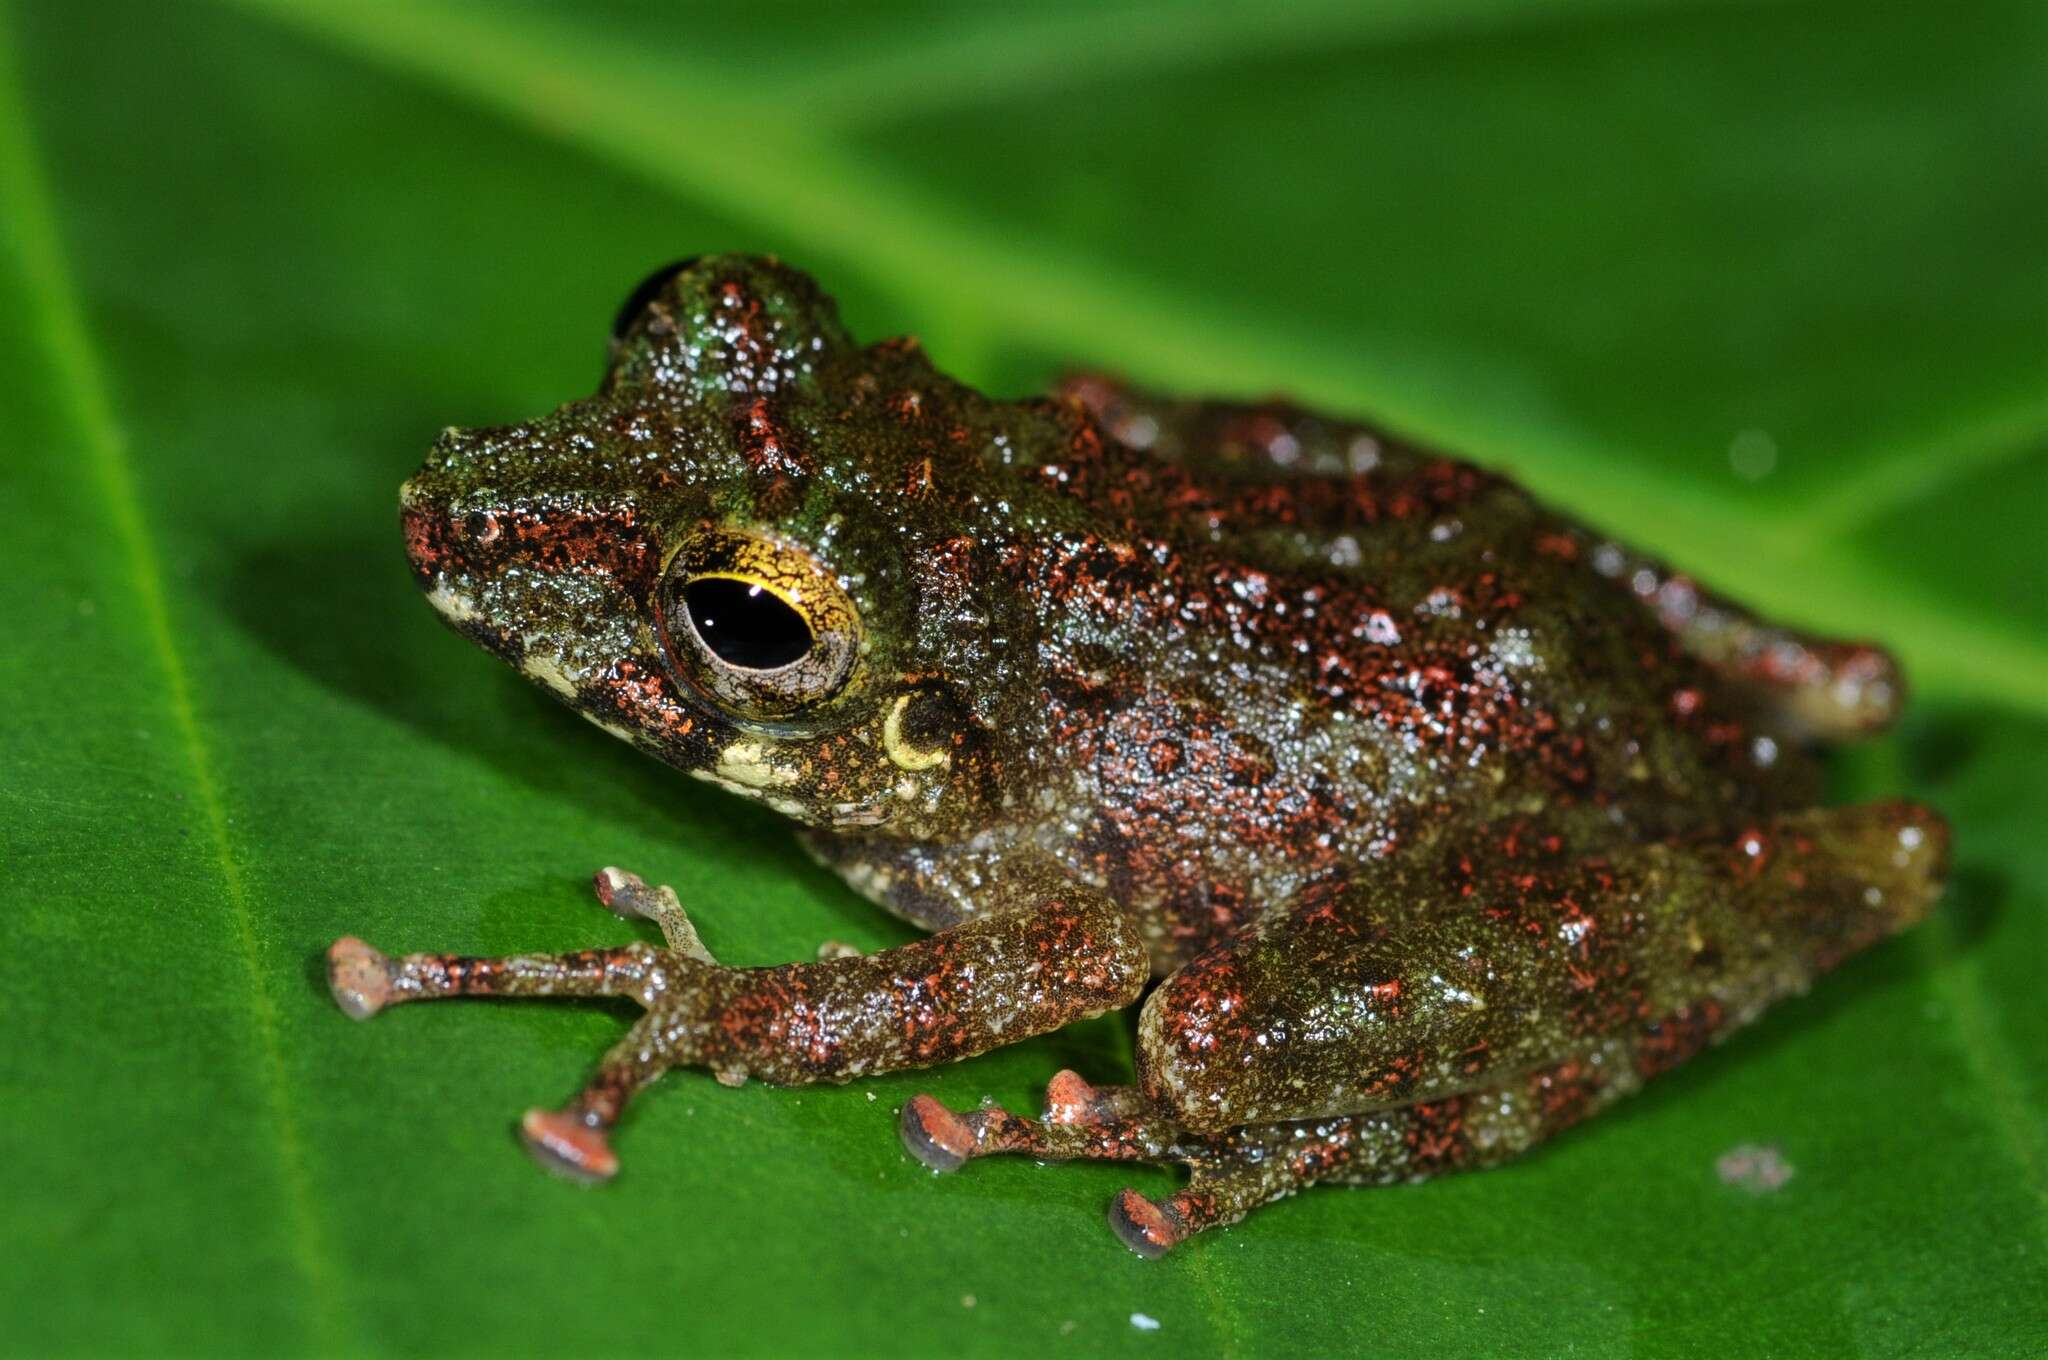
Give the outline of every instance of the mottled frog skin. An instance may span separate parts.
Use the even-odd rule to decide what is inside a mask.
[[[610,1134],[631,1095],[674,1065],[794,1085],[951,1061],[1141,1000],[1136,1084],[1099,1088],[1060,1072],[1038,1118],[914,1099],[900,1115],[906,1145],[939,1171],[987,1153],[1153,1160],[1187,1166],[1187,1187],[1159,1202],[1125,1191],[1108,1212],[1124,1242],[1148,1256],[1313,1182],[1385,1183],[1498,1162],[1598,1110],[1932,906],[1945,869],[1947,831],[1936,814],[1906,803],[1816,807],[1816,743],[1879,729],[1897,710],[1901,684],[1883,652],[1778,629],[1537,502],[1507,479],[1361,424],[1283,405],[1168,400],[1088,377],[1047,398],[997,401],[945,377],[911,340],[855,345],[812,280],[772,260],[729,255],[661,270],[627,301],[599,392],[527,424],[445,432],[400,498],[414,575],[445,620],[623,741],[793,818],[810,850],[882,907],[932,932],[900,949],[743,970],[712,961],[672,893],[614,868],[596,876],[606,906],[659,922],[667,944],[504,958],[382,954],[349,937],[329,951],[335,998],[358,1018],[399,1002],[460,995],[631,996],[646,1013],[567,1108],[528,1113],[525,1142],[552,1169],[591,1180],[615,1174]]]

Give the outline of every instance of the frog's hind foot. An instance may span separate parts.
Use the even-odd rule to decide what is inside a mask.
[[[991,1103],[966,1112],[952,1111],[927,1093],[916,1096],[903,1107],[898,1128],[907,1151],[934,1172],[951,1172],[971,1157],[1016,1152],[1052,1159],[1139,1156],[1111,1150],[1122,1145],[1113,1132],[1143,1110],[1143,1098],[1133,1087],[1096,1088],[1072,1070],[1061,1070],[1047,1083],[1041,1120],[1026,1119]]]
[[[1097,1124],[1132,1118],[1143,1111],[1143,1096],[1133,1087],[1095,1087],[1071,1069],[1063,1069],[1047,1082],[1043,1108],[1043,1121],[1055,1124]]]
[[[953,1111],[928,1094],[917,1095],[903,1107],[899,1128],[906,1149],[928,1168],[948,1173],[973,1157],[1018,1153],[1046,1160],[1088,1159],[1174,1161],[1168,1127],[1141,1118],[1142,1097],[1132,1088],[1095,1088],[1072,1071],[1062,1071],[1048,1083],[1042,1119],[1020,1116],[990,1102],[970,1111]]]
[[[1129,1188],[1122,1189],[1107,1208],[1108,1226],[1129,1249],[1145,1259],[1156,1259],[1195,1234],[1239,1221],[1256,1208],[1289,1195],[1319,1178],[1290,1166],[1268,1167],[1249,1157],[1228,1158],[1194,1163],[1189,1185],[1158,1201]]]
[[[1135,1087],[1095,1088],[1071,1071],[1062,1071],[1048,1085],[1043,1119],[1029,1119],[990,1103],[969,1111],[952,1111],[928,1094],[916,1096],[903,1107],[900,1129],[907,1151],[935,1172],[952,1172],[974,1157],[1016,1153],[1044,1161],[1087,1160],[1134,1161],[1186,1166],[1192,1174],[1187,1187],[1157,1202],[1126,1188],[1108,1205],[1108,1225],[1131,1250],[1153,1259],[1205,1228],[1237,1220],[1253,1207],[1290,1190],[1267,1184],[1273,1178],[1255,1176],[1256,1164],[1232,1155],[1232,1149],[1207,1136],[1193,1135],[1150,1113]]]
[[[1592,550],[1594,569],[1628,585],[1690,653],[1734,683],[1764,698],[1797,736],[1833,742],[1866,737],[1890,725],[1902,707],[1906,689],[1898,667],[1889,654],[1871,643],[1839,640],[1777,626],[1699,587],[1691,578],[1609,542]]]
[[[1254,1210],[1318,1182],[1387,1183],[1425,1177],[1461,1165],[1478,1165],[1519,1151],[1543,1132],[1532,1115],[1518,1126],[1526,1139],[1508,1138],[1482,1153],[1462,1142],[1463,1101],[1419,1104],[1371,1114],[1267,1124],[1209,1132],[1189,1130],[1133,1088],[1094,1088],[1064,1072],[1049,1085],[1047,1119],[1029,1120],[990,1103],[969,1111],[951,1111],[927,1094],[914,1098],[902,1111],[902,1132],[907,1149],[935,1171],[953,1171],[973,1157],[1016,1153],[1044,1161],[1109,1160],[1185,1167],[1190,1176],[1183,1188],[1156,1200],[1126,1187],[1107,1205],[1107,1225],[1128,1248],[1146,1258],[1157,1258],[1198,1233],[1237,1222]],[[1490,1107],[1528,1096],[1517,1086],[1490,1093]],[[1055,1116],[1079,1106],[1084,1117],[1063,1121]]]

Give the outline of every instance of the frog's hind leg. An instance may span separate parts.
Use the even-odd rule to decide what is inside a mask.
[[[1664,1017],[1713,1015],[1712,1033],[1730,1031],[1859,950],[1923,917],[1940,893],[1948,832],[1938,815],[1910,803],[1792,811],[1745,827],[1583,853],[1514,822],[1463,835],[1432,864],[1396,865],[1381,879],[1315,896],[1190,960],[1149,995],[1139,1018],[1138,1068],[1143,1091],[1187,1128],[1210,1131],[1434,1100],[1619,1039],[1654,1046]]]
[[[1114,1197],[1107,1214],[1111,1227],[1128,1248],[1153,1259],[1200,1232],[1237,1222],[1256,1209],[1318,1184],[1384,1185],[1421,1180],[1449,1170],[1476,1169],[1508,1160],[1597,1110],[1636,1085],[1624,1062],[1593,1063],[1574,1059],[1491,1088],[1380,1111],[1248,1127],[1211,1135],[1183,1135],[1191,1176],[1184,1188],[1156,1201],[1127,1188]]]
[[[1904,682],[1890,654],[1870,643],[1832,639],[1772,624],[1737,605],[1702,589],[1689,577],[1611,542],[1589,550],[1594,569],[1617,580],[1648,605],[1687,651],[1742,688],[1762,697],[1792,727],[1794,735],[1831,741],[1848,740],[1876,733],[1894,721],[1904,700]]]
[[[1621,847],[1609,856],[1578,859],[1540,846],[1533,856],[1519,832],[1459,850],[1443,874],[1426,872],[1304,907],[1191,961],[1150,996],[1140,1021],[1139,1071],[1154,1137],[1196,1172],[1187,1189],[1150,1207],[1127,1195],[1118,1200],[1118,1231],[1166,1245],[1314,1182],[1389,1183],[1491,1164],[1524,1151],[1690,1057],[1860,949],[1924,916],[1941,890],[1948,832],[1938,816],[1909,803],[1792,812],[1736,834]],[[1418,894],[1398,910],[1388,897]]]

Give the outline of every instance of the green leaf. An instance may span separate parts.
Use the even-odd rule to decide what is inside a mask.
[[[2048,1332],[2048,1020],[2036,976],[2048,949],[2048,620],[2040,517],[2048,501],[2048,174],[2048,13],[2034,5],[1554,3],[811,7],[802,11],[248,1],[223,5],[17,8],[0,37],[0,505],[6,506],[0,740],[1,1349],[46,1352],[1268,1353],[1993,1355],[2036,1352]],[[797,1092],[672,1076],[635,1111],[619,1185],[586,1193],[536,1175],[508,1136],[516,1112],[566,1095],[623,1020],[607,1008],[462,1005],[355,1027],[327,1004],[316,956],[344,931],[394,947],[548,950],[631,938],[587,898],[587,870],[616,861],[676,885],[721,958],[781,962],[836,936],[873,948],[907,936],[801,857],[776,818],[636,758],[445,632],[413,596],[397,550],[392,491],[441,425],[511,420],[588,390],[616,296],[654,261],[722,248],[774,250],[819,272],[865,336],[917,329],[946,368],[1009,391],[1088,362],[1191,390],[1287,391],[1458,447],[1776,614],[1894,644],[1920,685],[1902,732],[1836,761],[1838,797],[1910,791],[1955,819],[1959,870],[1944,910],[1617,1111],[1510,1168],[1411,1188],[1312,1192],[1151,1264],[1128,1256],[1100,1223],[1124,1169],[993,1162],[935,1181],[899,1153],[891,1111],[915,1090],[1028,1105],[1057,1066],[1127,1074],[1130,1041],[1113,1018],[942,1071]],[[1796,1174],[1767,1196],[1724,1185],[1714,1161],[1739,1144],[1776,1144]]]

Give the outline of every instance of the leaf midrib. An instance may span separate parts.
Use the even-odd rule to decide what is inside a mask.
[[[32,136],[11,9],[0,9],[0,196],[36,327],[49,364],[48,387],[69,424],[127,580],[131,601],[158,671],[163,703],[218,877],[231,947],[242,967],[253,1083],[266,1110],[291,1260],[308,1293],[312,1336],[321,1351],[344,1349],[338,1275],[308,1178],[307,1157],[284,1060],[277,1001],[270,984],[274,971],[262,957],[254,913],[187,667],[177,643],[158,550],[142,510],[126,439],[109,396],[103,367],[85,323],[64,249],[52,194]]]

